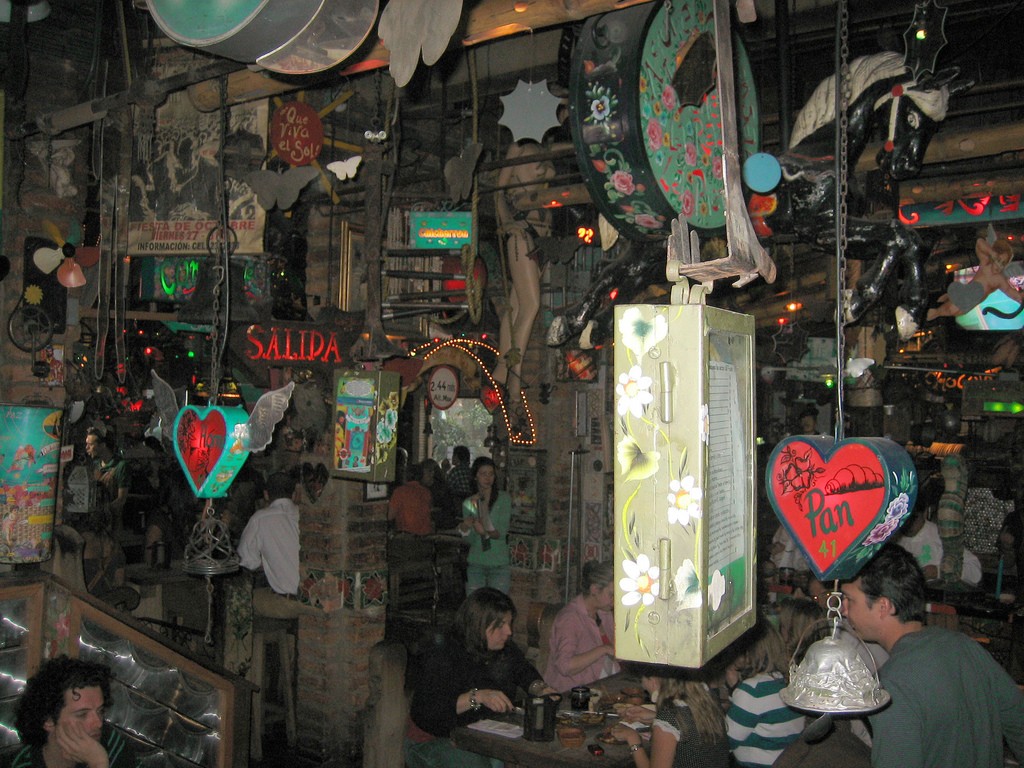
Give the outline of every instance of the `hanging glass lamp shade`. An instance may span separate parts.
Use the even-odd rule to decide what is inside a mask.
[[[876,711],[889,703],[890,695],[881,685],[875,672],[870,670],[853,645],[835,637],[827,637],[810,645],[801,663],[790,668],[790,685],[779,693],[782,699],[789,707],[819,713],[844,714],[861,714]]]
[[[837,590],[828,596],[828,616],[807,629],[799,641],[791,664],[789,686],[779,692],[783,702],[792,708],[825,714],[862,714],[875,711],[887,705],[892,697],[881,687],[873,657],[858,635],[851,630],[846,637],[855,638],[856,642],[840,638],[842,596]],[[796,662],[803,639],[823,622],[831,623],[831,635],[811,644],[800,662]],[[858,642],[865,649],[867,658],[871,659],[873,669],[869,669],[857,646]]]

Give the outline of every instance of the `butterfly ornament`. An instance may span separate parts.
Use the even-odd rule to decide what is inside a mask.
[[[179,410],[172,387],[153,370],[152,375],[154,396],[162,424],[173,423],[170,439],[175,454],[196,497],[209,499],[225,496],[250,453],[262,451],[271,442],[276,425],[282,420],[296,383],[290,382],[284,387],[267,392],[258,399],[250,415],[240,406],[185,406]]]
[[[250,173],[245,180],[254,191],[261,207],[268,211],[276,207],[283,211],[290,209],[296,202],[301,191],[315,178],[319,175],[319,170],[312,166],[297,166],[280,173],[270,170],[260,170]]]
[[[346,181],[355,178],[357,171],[362,159],[362,155],[356,155],[343,160],[333,161],[326,166],[329,171],[340,181]]]

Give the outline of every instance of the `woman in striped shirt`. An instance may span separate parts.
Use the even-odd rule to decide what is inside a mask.
[[[777,629],[762,620],[750,633],[749,648],[736,659],[735,667],[741,680],[732,692],[726,722],[729,745],[737,764],[745,768],[771,766],[785,747],[799,736],[805,725],[805,716],[784,704],[779,694],[787,684],[788,656],[784,642]]]

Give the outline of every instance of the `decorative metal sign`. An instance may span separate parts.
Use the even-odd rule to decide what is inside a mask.
[[[851,438],[837,442],[831,437],[805,435],[785,438],[777,445],[768,462],[766,485],[769,499],[778,517],[802,551],[810,567],[820,579],[851,578],[905,522],[914,506],[918,488],[917,474],[911,458],[901,446],[885,438]]]

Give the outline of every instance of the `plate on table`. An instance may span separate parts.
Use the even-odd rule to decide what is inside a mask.
[[[627,744],[627,740],[618,739],[612,734],[610,729],[607,729],[598,734],[595,739],[605,744],[612,745],[619,745],[619,746]]]

